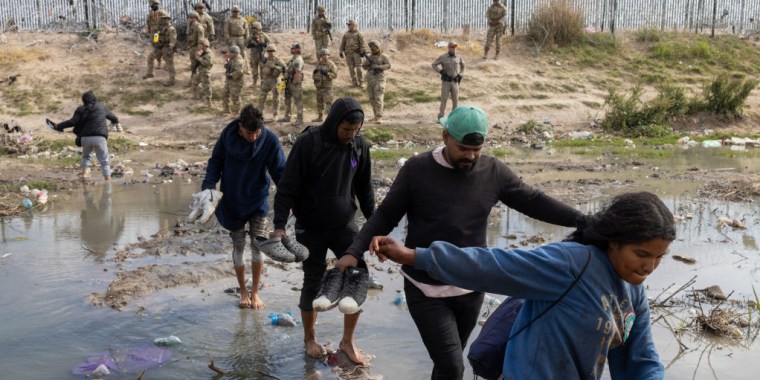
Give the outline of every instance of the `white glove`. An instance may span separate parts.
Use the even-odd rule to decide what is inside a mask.
[[[214,212],[223,194],[219,191],[210,189],[208,189],[192,194],[191,211],[187,218],[187,222],[194,222],[203,224],[207,223],[211,216]]]

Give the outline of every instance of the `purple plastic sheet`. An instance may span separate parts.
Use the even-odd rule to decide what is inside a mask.
[[[76,366],[72,370],[72,374],[77,375],[90,375],[99,365],[104,364],[111,371],[117,373],[138,373],[144,369],[148,369],[157,367],[169,360],[172,354],[171,350],[165,347],[145,346],[146,347],[124,348],[112,348],[107,351],[97,355],[87,357],[85,361]]]

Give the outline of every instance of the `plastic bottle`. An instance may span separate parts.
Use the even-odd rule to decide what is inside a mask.
[[[501,303],[502,302],[498,299],[486,294],[484,298],[483,303],[484,305],[493,306],[499,306]]]
[[[396,292],[398,292],[393,302],[394,304],[398,306],[402,306],[406,304],[407,301],[406,300],[405,294],[403,290],[399,290]]]
[[[22,205],[27,209],[32,207],[33,206],[33,202],[28,198],[26,198],[22,200]]]
[[[297,326],[296,325],[293,314],[290,312],[286,313],[274,313],[270,314],[271,325],[275,325],[291,327]]]
[[[159,338],[155,339],[154,342],[157,346],[171,346],[175,345],[180,344],[182,343],[180,339],[178,337],[171,335],[173,336]]]

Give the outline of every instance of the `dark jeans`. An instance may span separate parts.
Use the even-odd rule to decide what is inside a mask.
[[[464,372],[463,351],[471,333],[477,322],[485,293],[477,292],[455,297],[435,298],[428,297],[405,277],[404,286],[408,308],[434,365],[430,379],[462,379]]]
[[[322,280],[327,267],[326,260],[327,250],[330,249],[338,259],[343,256],[352,243],[354,236],[358,233],[358,228],[354,222],[340,228],[327,230],[303,230],[296,226],[296,237],[297,241],[307,247],[309,251],[309,256],[303,263],[304,279],[299,304],[299,308],[303,311],[313,311],[312,302],[316,297],[320,289]],[[361,259],[358,267],[366,267],[366,263]]]

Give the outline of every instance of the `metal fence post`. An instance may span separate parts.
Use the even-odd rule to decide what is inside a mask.
[[[714,38],[715,34],[715,26],[717,14],[717,0],[713,0],[713,13],[711,31],[711,37]]]
[[[511,17],[510,15],[511,22],[510,20],[511,26],[511,35],[514,36],[515,34],[515,4],[516,0],[512,0],[511,3]]]
[[[661,0],[662,2],[662,9],[661,26],[661,30],[664,30],[665,28],[666,12],[666,8],[667,0]]]

